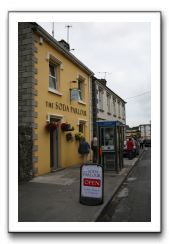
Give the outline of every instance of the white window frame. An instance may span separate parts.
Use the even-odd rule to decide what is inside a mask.
[[[50,119],[53,118],[61,120],[61,122],[63,122],[64,116],[59,114],[54,114],[48,113],[47,116],[47,120],[45,121],[50,122]]]
[[[85,128],[87,125],[87,120],[82,119],[78,119],[78,124],[77,122],[78,128],[78,132],[79,130],[79,125],[82,124],[83,124],[84,128],[83,136],[84,135],[85,137]]]
[[[48,81],[48,91],[60,96],[64,95],[59,91],[60,85],[60,70],[63,70],[64,68],[63,62],[56,58],[52,53],[48,52],[47,53],[46,59],[49,63],[48,64],[48,68],[50,64],[55,66],[55,70],[56,76],[56,89],[52,88],[51,86],[50,88],[50,81]],[[50,76],[50,71],[49,69],[49,73],[48,80]],[[51,78],[55,78],[55,77],[51,76]]]
[[[118,101],[118,117],[120,118],[121,117],[120,108],[120,101]]]
[[[125,105],[126,104],[122,103],[122,119],[125,120]]]
[[[116,111],[116,98],[113,98],[113,115],[116,116],[117,116]]]
[[[51,61],[49,61],[49,89],[57,91],[58,89],[58,65]],[[50,86],[50,78],[55,81],[55,85],[54,83],[55,88]],[[52,67],[54,71],[55,76],[51,75],[50,72],[50,67]]]
[[[77,75],[77,79],[79,94],[79,103],[85,104],[85,79],[82,75],[78,74],[80,75]],[[79,89],[79,83],[81,83],[81,89]]]
[[[83,101],[84,100],[83,97],[83,81],[80,79],[78,79],[78,84],[79,96],[79,100]],[[80,83],[80,88],[79,86]]]
[[[107,109],[108,113],[111,113],[111,103],[110,105],[111,99],[111,95],[107,93]]]

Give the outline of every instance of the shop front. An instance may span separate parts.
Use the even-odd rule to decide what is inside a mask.
[[[45,123],[45,133],[38,136],[44,137],[43,141],[46,141],[46,146],[47,144],[46,151],[47,161],[50,162],[50,169],[46,169],[49,171],[55,171],[60,168],[71,166],[71,165],[81,163],[81,159],[78,153],[78,148],[81,137],[84,136],[89,142],[90,138],[90,129],[89,122],[87,118],[87,111],[84,109],[80,109],[73,106],[62,103],[55,102],[55,104],[51,102],[47,101],[45,102],[46,116],[47,119]],[[45,155],[45,149],[43,149],[43,145],[41,145],[42,150],[41,154],[44,154],[42,157],[42,161]],[[45,166],[45,162],[43,165],[39,162],[39,168]],[[42,168],[42,174],[45,170],[46,172],[45,168]],[[40,150],[39,155],[40,157]],[[49,162],[48,165],[49,168]]]

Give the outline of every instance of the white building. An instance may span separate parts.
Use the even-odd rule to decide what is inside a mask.
[[[94,134],[96,131],[96,121],[102,120],[106,120],[113,121],[117,120],[123,123],[124,124],[126,124],[126,117],[125,106],[126,102],[109,88],[106,85],[106,80],[104,79],[98,79],[94,77],[92,83],[92,88],[93,116],[93,128]]]
[[[138,127],[140,127],[141,137],[143,137],[145,139],[151,139],[151,124],[143,124]]]

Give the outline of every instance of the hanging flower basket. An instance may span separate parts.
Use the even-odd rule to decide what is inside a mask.
[[[73,137],[72,133],[67,133],[66,136],[66,140],[69,141],[73,141]]]
[[[59,127],[59,123],[54,121],[50,122],[47,122],[47,124],[45,126],[48,131],[53,131],[57,128]]]
[[[79,132],[75,134],[75,138],[78,142],[79,141],[84,137],[83,133]]]
[[[74,127],[67,123],[62,123],[61,126],[62,131],[73,131],[74,129]]]

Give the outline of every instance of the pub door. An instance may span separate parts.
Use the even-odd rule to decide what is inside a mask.
[[[51,129],[50,134],[50,163],[51,171],[56,171],[59,166],[59,128],[56,128],[56,129],[52,131]],[[52,118],[51,118],[50,121],[54,121],[57,122],[60,121]]]

